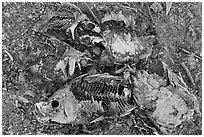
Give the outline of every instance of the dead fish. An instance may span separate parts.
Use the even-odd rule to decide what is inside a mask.
[[[75,124],[86,122],[90,122],[87,117],[91,117],[93,113],[99,117],[105,114],[110,112],[112,110],[114,111],[113,115],[117,117],[127,115],[133,110],[137,107],[129,103],[129,101],[131,98],[131,91],[126,81],[121,77],[117,76],[113,76],[106,74],[96,74],[94,75],[86,75],[80,76],[74,79],[69,83],[59,90],[46,102],[40,102],[35,104],[36,114],[38,121],[44,123],[50,120],[58,123]],[[95,119],[91,119],[92,121]]]

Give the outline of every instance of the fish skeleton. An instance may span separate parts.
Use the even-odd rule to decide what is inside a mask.
[[[132,103],[132,96],[131,87],[126,80],[121,77],[117,76],[113,76],[106,74],[96,74],[94,75],[83,75],[76,78],[67,84],[61,89],[60,89],[49,98],[47,102],[40,102],[35,104],[36,111],[38,115],[36,116],[40,122],[46,122],[49,120],[61,123],[71,124],[76,123],[80,123],[87,117],[94,113],[98,115],[107,114],[112,112],[111,116],[116,116],[120,117],[128,114],[137,107],[136,103]],[[81,116],[83,112],[84,117]]]
[[[73,124],[78,124],[91,123],[95,121],[103,120],[103,116],[115,118],[124,116],[137,112],[135,119],[138,119],[144,123],[151,123],[144,127],[148,127],[151,125],[149,129],[162,129],[167,133],[166,129],[174,130],[175,127],[182,124],[183,121],[187,121],[193,117],[194,112],[199,113],[199,105],[195,96],[189,92],[186,88],[179,85],[174,86],[168,85],[166,80],[156,74],[148,74],[145,70],[139,71],[135,74],[131,75],[133,85],[126,79],[122,77],[109,75],[107,74],[83,75],[76,78],[54,93],[47,102],[40,102],[35,104],[36,107],[37,117],[40,122],[46,122],[49,120],[60,123]],[[95,119],[89,118],[96,115]],[[139,125],[137,125],[137,130],[139,129]],[[143,113],[141,117],[140,111]],[[132,113],[133,110],[137,110]],[[144,115],[146,115],[144,120]]]

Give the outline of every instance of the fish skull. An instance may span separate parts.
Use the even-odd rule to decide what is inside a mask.
[[[49,120],[59,123],[68,123],[66,124],[74,123],[74,122],[76,119],[78,112],[81,107],[81,106],[75,98],[72,92],[70,92],[69,87],[70,86],[68,86],[64,88],[59,90],[46,102],[40,102],[35,104],[35,108],[37,116],[38,121],[43,123],[48,121]]]

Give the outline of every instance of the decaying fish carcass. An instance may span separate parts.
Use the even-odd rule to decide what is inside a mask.
[[[181,125],[185,121],[187,121],[194,117],[193,116],[193,115],[200,112],[199,108],[199,104],[195,96],[188,91],[186,87],[184,87],[179,84],[175,86],[171,84],[168,84],[167,80],[165,80],[156,74],[149,74],[145,71],[138,71],[136,76],[132,76],[134,83],[134,94],[137,99],[138,104],[142,107],[145,108],[146,112],[151,118],[154,122],[164,133],[168,134],[172,132],[177,127]],[[181,83],[186,84],[181,81],[179,82]],[[175,73],[173,74],[178,77]]]
[[[129,82],[121,77],[117,76],[113,76],[106,74],[85,75],[76,78],[69,83],[63,88],[59,90],[50,98],[48,102],[41,102],[36,104],[36,110],[38,114],[38,118],[40,122],[45,122],[49,120],[54,121],[60,123],[73,124],[88,123],[94,121],[93,115],[99,117],[108,113],[111,113],[111,117],[115,118],[127,115],[131,113],[135,109],[144,111],[149,119],[166,134],[171,132],[176,127],[182,124],[182,122],[187,121],[193,117],[194,113],[199,113],[199,108],[198,103],[196,99],[193,95],[189,93],[186,88],[179,86],[175,87],[171,85],[167,85],[167,80],[164,79],[156,74],[149,74],[145,71],[137,71],[135,75],[131,75],[134,85],[132,88]]]
[[[75,123],[75,124],[83,122],[92,122],[88,121],[89,117],[94,113],[99,116],[102,115],[106,115],[106,113],[113,113],[112,116],[123,116],[128,114],[137,107],[131,98],[132,98],[132,93],[130,87],[127,82],[127,81],[117,76],[112,76],[105,74],[98,74],[94,75],[86,76],[81,76],[76,78],[69,83],[62,89],[58,91],[50,98],[48,102],[41,102],[36,104],[36,110],[38,114],[38,120],[44,122],[49,120],[54,121],[60,123]]]

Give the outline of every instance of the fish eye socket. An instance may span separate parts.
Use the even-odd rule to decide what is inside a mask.
[[[59,106],[59,102],[57,100],[53,100],[51,104],[53,108],[57,108]]]

